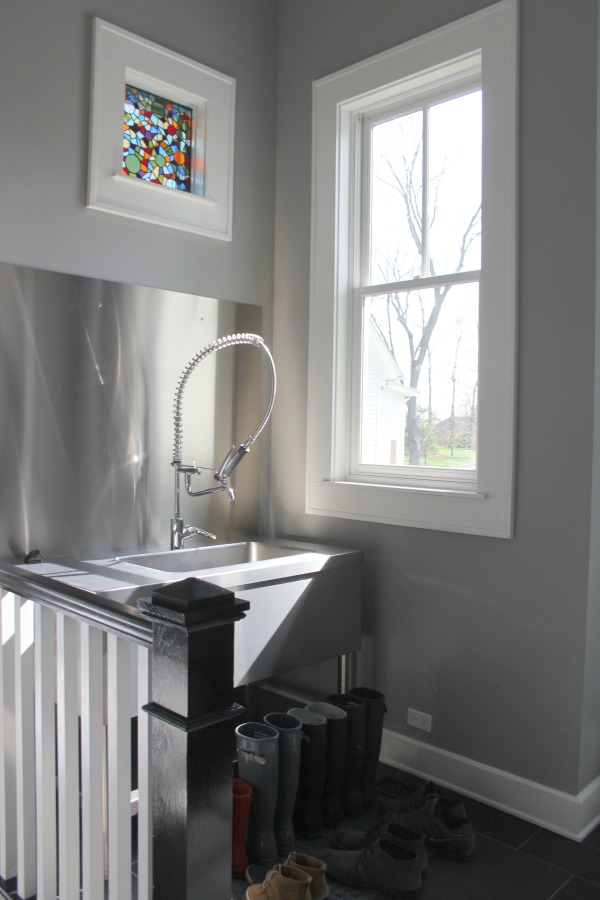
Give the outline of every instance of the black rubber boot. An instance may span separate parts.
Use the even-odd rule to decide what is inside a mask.
[[[302,723],[303,738],[301,746],[300,767],[297,796],[294,811],[293,820],[296,833],[308,838],[314,838],[324,831],[324,820],[321,806],[325,781],[326,752],[327,744],[327,720],[324,716],[302,708],[291,708],[287,714],[297,717]]]
[[[347,713],[347,722],[346,760],[342,788],[342,798],[345,814],[350,817],[358,816],[364,807],[363,798],[361,788],[361,778],[364,760],[365,748],[365,737],[366,703],[362,698],[348,693],[330,695],[326,701],[338,706]]]
[[[306,705],[307,710],[324,716],[327,720],[327,738],[325,764],[325,778],[322,801],[322,808],[325,827],[330,827],[340,822],[344,815],[344,805],[342,801],[342,788],[344,779],[347,737],[347,713],[338,706],[327,702],[316,702]]]
[[[253,803],[250,815],[246,843],[247,854],[250,862],[271,867],[277,861],[277,848],[274,831],[274,825],[278,788],[279,754],[279,731],[266,723],[248,722],[240,725],[236,728],[236,737],[239,777],[253,788]]]
[[[274,830],[278,855],[285,858],[295,847],[295,835],[292,817],[297,794],[299,774],[302,733],[302,722],[296,717],[285,713],[273,712],[264,716],[263,720],[279,732],[279,768],[277,801],[274,822]]]
[[[368,809],[374,808],[377,803],[376,775],[381,749],[384,715],[386,711],[384,695],[380,692],[366,687],[357,687],[349,691],[350,696],[361,698],[365,703],[365,745],[363,766],[360,781],[364,807]]]

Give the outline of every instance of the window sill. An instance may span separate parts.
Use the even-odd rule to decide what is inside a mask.
[[[374,522],[393,525],[506,538],[512,537],[511,498],[493,495],[482,491],[456,490],[424,487],[376,485],[359,482],[337,481],[309,482],[307,493],[306,513],[311,514]]]

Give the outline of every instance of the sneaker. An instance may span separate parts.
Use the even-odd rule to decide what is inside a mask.
[[[462,859],[469,859],[475,846],[475,834],[471,823],[467,818],[463,804],[458,800],[436,796],[427,801],[423,807],[400,815],[393,813],[385,814],[384,821],[394,823],[424,836],[426,848],[442,853],[450,854]]]
[[[378,800],[379,808],[386,811],[392,811],[401,814],[420,808],[426,804],[428,800],[436,796],[445,796],[444,790],[432,782],[427,782],[416,790],[406,793],[408,787],[396,779],[387,779],[378,786]]]
[[[393,823],[389,823],[366,832],[354,829],[339,829],[333,834],[332,843],[335,848],[342,850],[359,850],[379,839],[384,839],[416,854],[422,872],[426,869],[428,863],[424,837],[409,830],[400,825]]]
[[[422,886],[421,869],[416,854],[384,839],[377,839],[366,847],[355,851],[328,849],[320,851],[322,860],[327,863],[328,872],[333,878],[356,887],[378,890],[387,896],[398,897],[416,896]]]

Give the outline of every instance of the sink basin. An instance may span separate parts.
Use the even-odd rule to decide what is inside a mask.
[[[188,549],[144,554],[118,558],[119,562],[165,572],[174,572],[183,573],[260,562],[294,556],[306,552],[305,550],[284,546],[278,546],[255,541],[242,541],[220,545],[197,547]]]

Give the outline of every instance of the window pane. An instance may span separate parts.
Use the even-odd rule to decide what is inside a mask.
[[[478,284],[444,286],[420,291],[398,292],[365,298],[363,312],[363,351],[361,417],[361,465],[436,467],[463,469],[476,469],[477,439],[478,368]]]
[[[191,148],[193,113],[191,109],[149,92],[126,84],[124,111],[123,158],[123,174],[186,192],[191,190]],[[202,185],[197,185],[197,193],[203,193]]]
[[[400,116],[374,126],[371,131],[371,228],[369,280],[371,284],[386,283],[416,277],[422,274],[422,194],[423,172],[423,111],[419,110],[411,114]]]
[[[429,214],[429,274],[439,274],[458,271],[479,269],[481,265],[481,160],[482,153],[481,117],[481,90],[431,106],[429,112],[428,198]]]

